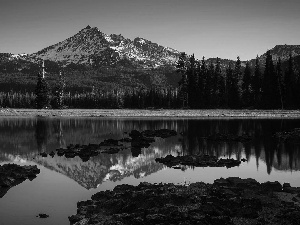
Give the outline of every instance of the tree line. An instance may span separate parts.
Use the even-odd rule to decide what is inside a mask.
[[[206,61],[204,57],[200,60],[196,60],[194,55],[189,56],[182,52],[176,66],[176,71],[181,77],[177,88],[168,87],[164,88],[153,86],[150,88],[116,88],[109,90],[103,90],[98,87],[91,87],[90,91],[78,92],[74,91],[70,92],[65,92],[66,86],[64,72],[57,66],[56,70],[59,74],[54,86],[50,87],[45,77],[39,71],[37,74],[37,80],[35,92],[0,92],[0,107],[19,108],[52,108],[56,109],[69,108],[179,108],[204,109],[213,108],[222,108],[239,109],[243,108],[268,109],[300,109],[300,80],[299,71],[296,70],[292,55],[291,54],[284,68],[280,58],[274,63],[270,51],[267,51],[264,66],[261,66],[258,56],[253,67],[247,61],[244,66],[238,56],[235,63],[230,63],[224,67],[218,57],[215,63]]]
[[[149,108],[147,109],[162,108],[179,108],[180,104],[178,96],[178,89],[166,88],[162,89],[153,87],[149,89],[125,89],[101,90],[94,88],[89,92],[80,93],[78,92],[63,92],[56,88],[51,91],[48,85],[46,87],[44,82],[36,87],[43,87],[35,92],[0,92],[0,107],[7,108],[39,108],[37,109],[46,108],[53,109],[76,108],[91,108],[100,109],[105,108],[110,109],[123,108],[142,109]]]
[[[179,82],[179,96],[181,103],[181,107],[186,108],[229,108],[233,109],[248,108],[275,109],[296,109],[300,108],[300,78],[299,73],[295,68],[292,55],[289,56],[287,68],[283,71],[282,63],[280,57],[275,64],[272,58],[270,51],[267,51],[264,67],[261,68],[258,56],[253,69],[247,61],[244,68],[240,59],[238,56],[235,64],[230,63],[224,70],[218,58],[216,63],[207,63],[204,58],[200,61],[196,60],[194,55],[188,56],[184,53],[181,54],[177,63],[177,72],[181,74],[181,79]]]

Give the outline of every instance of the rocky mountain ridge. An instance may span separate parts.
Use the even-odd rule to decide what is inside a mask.
[[[112,65],[121,59],[125,59],[137,62],[146,66],[159,67],[157,66],[168,64],[175,64],[180,53],[177,50],[159,45],[143,38],[137,37],[133,40],[124,37],[120,34],[118,35],[114,34],[108,35],[103,33],[96,27],[87,26],[87,27],[83,29],[73,36],[63,41],[43,49],[42,50],[30,55],[30,57],[36,60],[40,59],[61,62],[65,64],[73,63],[78,64],[91,64],[93,65],[102,64]]]

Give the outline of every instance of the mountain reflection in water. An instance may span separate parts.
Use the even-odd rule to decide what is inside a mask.
[[[265,162],[268,174],[272,173],[272,169],[287,171],[293,171],[300,170],[300,146],[296,144],[278,142],[271,136],[278,131],[289,130],[300,126],[300,120],[284,119],[286,120],[272,119],[221,120],[215,119],[208,120],[200,119],[86,119],[71,118],[67,119],[47,118],[22,119],[8,118],[1,118],[0,123],[0,162],[27,161],[35,162],[47,168],[70,177],[86,189],[95,188],[106,181],[118,181],[130,176],[137,178],[144,177],[164,169],[164,165],[155,162],[155,158],[164,157],[169,154],[175,155],[204,154],[215,155],[219,157],[235,157],[240,160],[243,155],[249,162],[252,158],[256,159],[256,166],[260,167],[259,162]],[[115,154],[101,154],[84,163],[78,156],[72,159],[58,156],[42,158],[38,153],[54,151],[58,148],[64,148],[70,144],[98,144],[107,138],[120,139],[127,136],[129,132],[134,129],[141,131],[148,130],[164,129],[164,128],[178,131],[178,136],[164,139],[159,138],[147,149],[142,149],[142,153],[135,157],[130,150],[125,150]],[[248,134],[252,136],[253,140],[245,143],[235,142],[222,142],[210,141],[204,138],[217,133],[222,133],[239,135]]]

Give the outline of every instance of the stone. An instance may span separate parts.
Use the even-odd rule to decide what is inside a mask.
[[[277,192],[281,192],[282,190],[282,185],[277,181],[272,182],[268,181],[269,182],[262,183],[260,186],[261,190],[264,191],[271,192],[269,191]]]
[[[43,152],[38,154],[41,155],[43,157],[47,157],[47,153]]]
[[[244,224],[277,224],[278,218],[283,219],[284,223],[279,224],[297,224],[299,213],[298,209],[286,203],[282,204],[280,199],[274,197],[270,197],[268,193],[261,192],[261,188],[266,188],[275,190],[279,187],[277,182],[269,182],[261,184],[253,179],[242,179],[238,177],[217,179],[213,184],[206,184],[201,182],[193,183],[189,185],[159,184],[153,184],[145,182],[141,183],[137,186],[125,184],[116,186],[112,191],[105,191],[99,192],[93,195],[90,200],[82,201],[77,204],[77,214],[69,217],[71,224],[212,224],[233,225],[235,221],[243,221]],[[264,216],[264,212],[270,212],[267,217]],[[257,188],[251,188],[254,184]],[[290,217],[284,216],[288,213]]]
[[[5,164],[1,166],[0,167],[0,198],[1,198],[6,194],[9,189],[21,183],[27,179],[32,180],[33,180],[40,171],[37,167],[36,165],[32,166],[21,166],[14,164]]]
[[[203,155],[194,155],[176,156],[168,155],[163,158],[156,158],[155,161],[161,163],[165,164],[166,166],[174,168],[175,167],[180,165],[184,166],[185,165],[197,167],[226,167],[228,168],[240,165],[241,161],[232,159],[219,159],[215,156]]]
[[[42,213],[37,216],[35,217],[44,218],[48,218],[49,216],[49,215]]]

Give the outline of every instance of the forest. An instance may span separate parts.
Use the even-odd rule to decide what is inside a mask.
[[[49,70],[60,75],[55,77],[42,77],[40,67],[33,64],[22,78],[23,80],[19,85],[27,85],[28,89],[18,90],[18,85],[9,91],[5,90],[6,82],[11,83],[14,76],[7,76],[0,93],[0,106],[12,108],[109,108],[133,108],[144,109],[160,108],[173,109],[179,108],[194,109],[270,109],[300,109],[300,75],[291,54],[287,61],[281,62],[280,58],[274,60],[269,50],[266,54],[264,65],[262,66],[257,56],[254,66],[249,62],[243,63],[238,56],[236,61],[231,61],[225,66],[218,57],[214,62],[203,59],[197,61],[193,55],[181,54],[175,68],[166,68],[152,71],[151,77],[155,77],[157,85],[150,84],[150,86],[136,85],[128,86],[114,85],[109,88],[103,88],[97,83],[92,86],[93,82],[87,83],[85,88],[74,88],[77,84],[76,78],[82,76],[88,81],[89,78],[85,68],[73,65],[63,68],[51,61],[47,62]],[[125,73],[129,74],[133,71],[119,67],[114,69],[100,68],[102,72],[109,71],[115,73],[121,73],[120,79]],[[172,80],[172,85],[159,85],[160,81],[159,73],[167,73],[167,83]],[[143,71],[143,82],[147,78],[148,72]],[[78,83],[85,83],[83,77]],[[70,81],[76,83],[71,88]],[[13,68],[5,67],[6,70],[13,70]],[[36,84],[32,83],[32,79],[36,80]],[[65,82],[68,76],[69,82]]]

